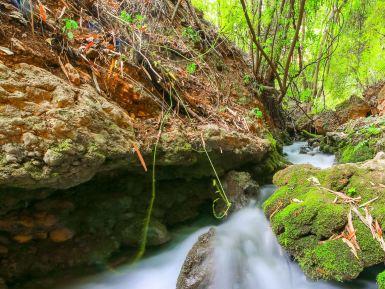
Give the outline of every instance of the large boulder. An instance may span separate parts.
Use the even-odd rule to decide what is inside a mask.
[[[385,186],[385,153],[379,153],[376,158],[365,163],[338,165],[328,169],[321,170],[308,165],[299,165],[291,166],[277,173],[274,177],[274,182],[279,188],[263,205],[265,213],[271,220],[273,230],[277,237],[279,242],[298,262],[300,266],[310,278],[342,281],[355,279],[365,268],[385,262],[385,249],[382,231],[385,227]]]
[[[97,265],[104,264],[111,256],[123,248],[132,254],[140,244],[144,221],[151,194],[151,175],[144,172],[140,159],[149,166],[152,162],[154,144],[158,134],[157,129],[150,137],[134,136],[134,121],[122,107],[87,84],[75,87],[44,69],[27,64],[7,66],[0,62],[0,189],[0,277],[9,282],[14,282],[28,276],[40,277],[57,268],[63,270],[76,266]],[[258,186],[248,173],[232,172],[226,175],[231,170],[274,162],[268,156],[276,150],[271,140],[263,139],[249,132],[232,130],[212,124],[191,125],[175,120],[160,137],[157,149],[157,181],[156,200],[148,232],[148,246],[158,246],[170,240],[169,227],[197,218],[201,209],[217,197],[211,183],[215,176],[206,152],[215,166],[217,174],[225,179],[224,184],[235,207],[243,206],[249,198],[257,193]],[[206,153],[202,148],[204,138]]]
[[[364,93],[364,98],[371,108],[372,115],[383,115],[385,112],[385,82],[379,82],[367,88]]]
[[[365,117],[371,114],[371,109],[368,103],[363,99],[356,96],[352,96],[347,100],[336,106],[335,110],[326,111],[318,115],[315,120],[314,125],[315,129],[318,134],[325,134],[336,129],[341,125],[351,120]]]
[[[90,180],[96,173],[103,170],[107,164],[114,167],[114,160],[134,157],[130,151],[133,147],[134,134],[130,118],[125,111],[96,92],[91,86],[87,85],[77,88],[67,83],[46,70],[27,64],[18,64],[11,68],[0,63],[0,187],[8,186],[31,189],[38,188],[48,188],[59,189],[68,188]]]
[[[231,208],[231,212],[238,210],[247,206],[250,202],[252,200],[257,198],[260,192],[258,183],[253,179],[250,173],[246,172],[230,171],[225,176],[223,182],[223,188],[226,193],[229,200],[232,204]]]
[[[213,283],[214,252],[215,230],[213,227],[208,232],[200,236],[198,240],[189,252],[186,258],[179,275],[176,288],[179,289],[210,289]]]

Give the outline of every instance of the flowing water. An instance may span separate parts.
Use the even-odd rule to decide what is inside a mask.
[[[215,246],[215,289],[334,289],[343,288],[372,289],[376,288],[375,283],[363,280],[356,281],[352,283],[336,284],[321,282],[312,282],[307,279],[299,268],[283,251],[277,242],[272,232],[269,224],[260,208],[260,204],[273,193],[276,188],[272,185],[267,185],[262,188],[257,207],[255,204],[236,213],[227,221],[217,227],[217,236]],[[81,289],[175,289],[176,282],[180,269],[189,250],[197,240],[198,236],[207,231],[208,227],[198,229],[192,228],[193,232],[186,232],[179,234],[182,239],[175,245],[170,246],[167,250],[144,260],[134,267],[121,268],[117,273],[104,274],[75,287]],[[306,154],[301,154],[299,150],[307,144],[298,142],[284,148],[288,160],[294,163],[308,163],[321,168],[331,167],[335,160],[334,156],[321,153],[316,149],[308,149]]]

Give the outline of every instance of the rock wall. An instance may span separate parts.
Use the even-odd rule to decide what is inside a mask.
[[[0,275],[9,284],[16,284],[28,276],[40,277],[69,268],[92,265],[105,264],[110,257],[124,248],[133,253],[137,248],[140,238],[144,216],[150,199],[151,179],[139,160],[141,156],[146,164],[151,164],[153,152],[152,139],[146,140],[138,154],[137,140],[131,117],[118,104],[102,96],[89,85],[74,87],[46,70],[27,64],[19,64],[9,67],[0,62],[0,109],[1,113],[0,150]],[[157,197],[149,232],[149,246],[161,245],[170,239],[169,228],[197,217],[203,207],[209,204],[216,196],[211,184],[214,174],[202,146],[202,138],[219,175],[223,176],[232,169],[246,169],[253,174],[230,172],[224,179],[224,184],[235,207],[244,205],[248,198],[258,192],[258,186],[252,178],[262,180],[283,164],[277,150],[276,143],[245,132],[231,131],[214,124],[205,125],[168,130],[161,135],[157,151]]]

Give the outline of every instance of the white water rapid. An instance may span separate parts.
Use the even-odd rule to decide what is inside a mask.
[[[241,210],[233,215],[229,220],[217,227],[217,236],[215,252],[215,289],[332,289],[343,288],[372,289],[376,288],[375,283],[361,280],[351,284],[335,284],[320,282],[312,282],[307,279],[299,268],[296,263],[292,262],[279,246],[261,209],[254,205]],[[167,251],[146,259],[134,267],[121,268],[118,273],[107,273],[70,288],[83,289],[175,289],[177,279],[180,269],[189,250],[201,234],[207,231],[208,227],[197,230],[175,246],[170,247]],[[300,154],[300,148],[307,145],[302,142],[298,142],[284,148],[288,160],[294,163],[308,163],[320,168],[331,167],[335,160],[334,156],[321,153],[316,150],[309,149],[306,154]],[[262,188],[259,204],[274,192],[275,188],[272,184]]]

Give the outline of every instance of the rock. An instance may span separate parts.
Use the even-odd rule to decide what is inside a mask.
[[[245,172],[230,171],[224,178],[223,183],[224,190],[228,197],[230,202],[232,203],[231,212],[233,212],[247,206],[252,199],[256,199],[259,194],[259,185],[254,181],[249,173]]]
[[[5,255],[9,254],[8,253],[8,248],[2,245],[0,245],[0,256]]]
[[[53,230],[49,234],[49,238],[54,242],[58,243],[65,242],[73,238],[74,234],[74,232],[67,228],[61,228]]]
[[[17,235],[13,237],[14,240],[19,243],[22,244],[30,242],[33,238],[34,237],[30,235],[26,235],[20,234],[21,235]]]
[[[5,279],[0,278],[0,289],[8,289],[8,288],[4,280]]]
[[[0,141],[0,187],[7,186],[32,189],[45,187],[46,188],[64,189],[87,181],[99,171],[104,170],[103,165],[106,158],[120,160],[131,157],[130,147],[134,138],[130,117],[122,108],[98,94],[91,86],[85,85],[75,88],[46,70],[27,64],[17,64],[10,68],[0,62],[0,97],[2,105],[0,109],[0,125],[2,129]],[[113,115],[102,108],[106,103],[116,111]],[[111,162],[107,169],[114,169],[119,162]],[[106,140],[102,145],[98,141],[100,135]],[[70,165],[77,160],[80,164],[75,168]],[[44,166],[33,165],[37,162],[44,163]],[[5,163],[18,165],[13,167]]]
[[[187,256],[183,265],[177,281],[176,289],[208,289],[212,288],[213,277],[214,257],[214,250],[213,243],[215,239],[215,229],[211,228],[208,232],[200,236],[198,240],[189,252]]]
[[[308,147],[301,147],[299,153],[302,154],[308,154],[310,152],[310,148]]]
[[[52,167],[60,165],[61,163],[65,161],[65,156],[59,152],[56,151],[51,149],[48,149],[44,155],[43,161],[44,159],[44,161],[47,165]]]
[[[336,131],[328,132],[320,145],[321,149],[326,152],[335,152],[338,161],[343,163],[356,162],[361,162],[372,158],[379,152],[385,149],[384,135],[385,127],[384,125],[385,117],[381,116],[371,117],[352,120],[337,128]]]
[[[33,133],[29,132],[22,134],[22,140],[24,144],[24,145],[28,147],[28,146],[36,144],[39,140],[38,139]]]
[[[340,126],[351,120],[368,117],[371,113],[370,105],[364,100],[356,96],[352,96],[352,97],[342,103],[335,108],[335,111],[326,111],[318,115],[314,123],[314,126],[317,133],[325,135],[328,132],[336,130]]]
[[[80,76],[76,69],[69,63],[68,63],[64,66],[65,68],[67,73],[70,81],[77,86],[81,84]]]
[[[383,115],[385,112],[385,82],[379,82],[367,88],[364,93],[364,98],[371,108],[372,115]]]
[[[22,42],[16,38],[12,38],[10,39],[11,41],[12,47],[14,51],[19,52],[25,52],[26,50]]]
[[[263,205],[265,213],[271,220],[273,230],[280,244],[296,259],[303,270],[310,278],[342,281],[354,279],[366,268],[385,262],[385,254],[381,246],[381,241],[374,238],[371,231],[354,210],[363,216],[367,214],[367,218],[373,218],[369,225],[374,229],[376,221],[385,230],[385,189],[382,185],[385,181],[385,154],[381,152],[372,160],[358,164],[344,164],[321,170],[308,165],[299,165],[291,166],[277,173],[274,177],[274,182],[279,188]],[[355,231],[355,237],[358,245],[354,251],[347,244],[355,241],[349,238],[349,214],[352,214],[352,225]],[[355,202],[350,204],[344,199],[358,198]],[[365,203],[368,210],[366,214],[364,207],[359,207]],[[344,198],[337,195],[332,192],[340,192]]]
[[[144,216],[129,224],[122,222],[117,225],[116,232],[120,237],[123,244],[133,247],[137,247],[140,243],[141,239],[137,236],[141,236],[144,224]],[[148,237],[147,244],[150,246],[157,246],[162,245],[168,242],[171,238],[166,226],[157,220],[153,219],[150,223],[148,230]]]

